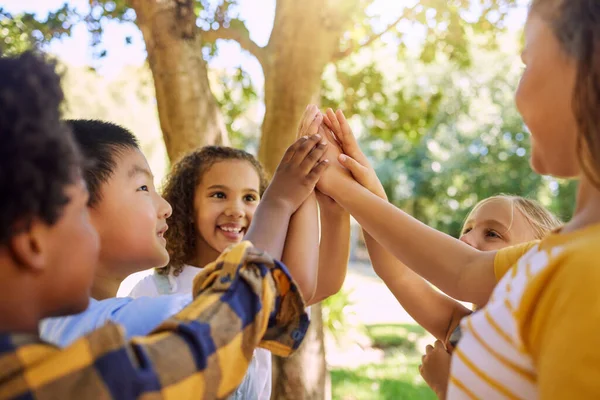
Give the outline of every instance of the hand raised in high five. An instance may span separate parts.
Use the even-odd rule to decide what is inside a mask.
[[[267,200],[283,203],[293,214],[314,189],[317,182],[329,164],[329,161],[323,157],[329,144],[322,139],[320,135],[316,134],[312,136],[304,136],[300,138],[288,148],[275,172],[271,183],[265,192],[262,202]]]
[[[297,135],[297,139],[298,139],[304,136],[311,136],[320,133],[320,128],[322,124],[323,120],[323,115],[319,109],[316,105],[308,105],[304,112],[299,125]],[[322,135],[323,139],[326,137]]]
[[[341,109],[334,113],[332,109],[328,109],[323,119],[324,124],[332,131],[335,136],[337,144],[343,153],[338,156],[338,160],[342,166],[349,170],[356,181],[373,193],[382,198],[387,200],[387,196],[383,187],[377,176],[375,171],[360,148],[352,131]]]

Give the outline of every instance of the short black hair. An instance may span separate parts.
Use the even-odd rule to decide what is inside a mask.
[[[81,158],[68,127],[60,119],[60,107],[64,97],[60,84],[60,78],[55,69],[55,64],[30,51],[14,57],[0,57],[0,244],[4,245],[15,235],[28,229],[33,220],[40,220],[50,225],[54,224],[60,217],[64,208],[71,201],[65,192],[67,186],[75,183],[80,174]]]
[[[74,119],[65,121],[71,126],[75,140],[87,162],[84,168],[84,176],[90,195],[88,205],[92,207],[96,205],[101,199],[101,193],[100,188],[103,183],[107,182],[112,175],[116,166],[117,158],[120,155],[126,150],[131,149],[139,149],[139,143],[135,136],[125,128],[110,122],[95,120]]]

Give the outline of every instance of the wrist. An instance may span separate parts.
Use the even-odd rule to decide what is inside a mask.
[[[284,215],[288,215],[289,217],[299,208],[290,201],[281,196],[277,196],[271,193],[268,188],[267,188],[260,202],[260,204],[263,208],[274,211],[276,210]]]

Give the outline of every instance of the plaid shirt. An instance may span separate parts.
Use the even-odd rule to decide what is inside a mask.
[[[150,335],[125,341],[122,329],[117,325],[109,324],[80,339],[65,349],[59,349],[43,342],[34,335],[0,334],[0,398],[40,399],[187,399],[221,399],[231,393],[242,381],[254,349],[258,346],[265,348],[277,355],[288,356],[299,346],[309,325],[302,298],[284,266],[253,248],[249,242],[243,242],[227,251],[197,276],[194,285],[195,300],[181,312],[165,322]]]

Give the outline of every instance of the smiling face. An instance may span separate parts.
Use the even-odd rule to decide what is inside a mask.
[[[139,149],[128,148],[116,157],[116,166],[112,175],[107,182],[102,185],[100,202],[89,210],[92,220],[100,236],[101,243],[100,264],[101,272],[110,276],[123,278],[132,273],[142,270],[166,265],[169,261],[164,234],[167,229],[167,219],[171,214],[172,208],[155,190],[152,174],[146,159]]]
[[[473,210],[464,226],[460,240],[477,249],[483,251],[489,251],[496,250],[526,242],[531,241],[536,239],[535,232],[525,216],[521,212],[518,208],[514,206],[511,200],[504,198],[494,198],[482,203]]]
[[[253,215],[260,199],[260,180],[258,172],[250,162],[243,160],[226,160],[215,163],[205,171],[199,184],[196,188],[194,199],[195,224],[197,237],[196,250],[199,258],[212,261],[231,244],[239,243],[243,238],[252,220]]]

